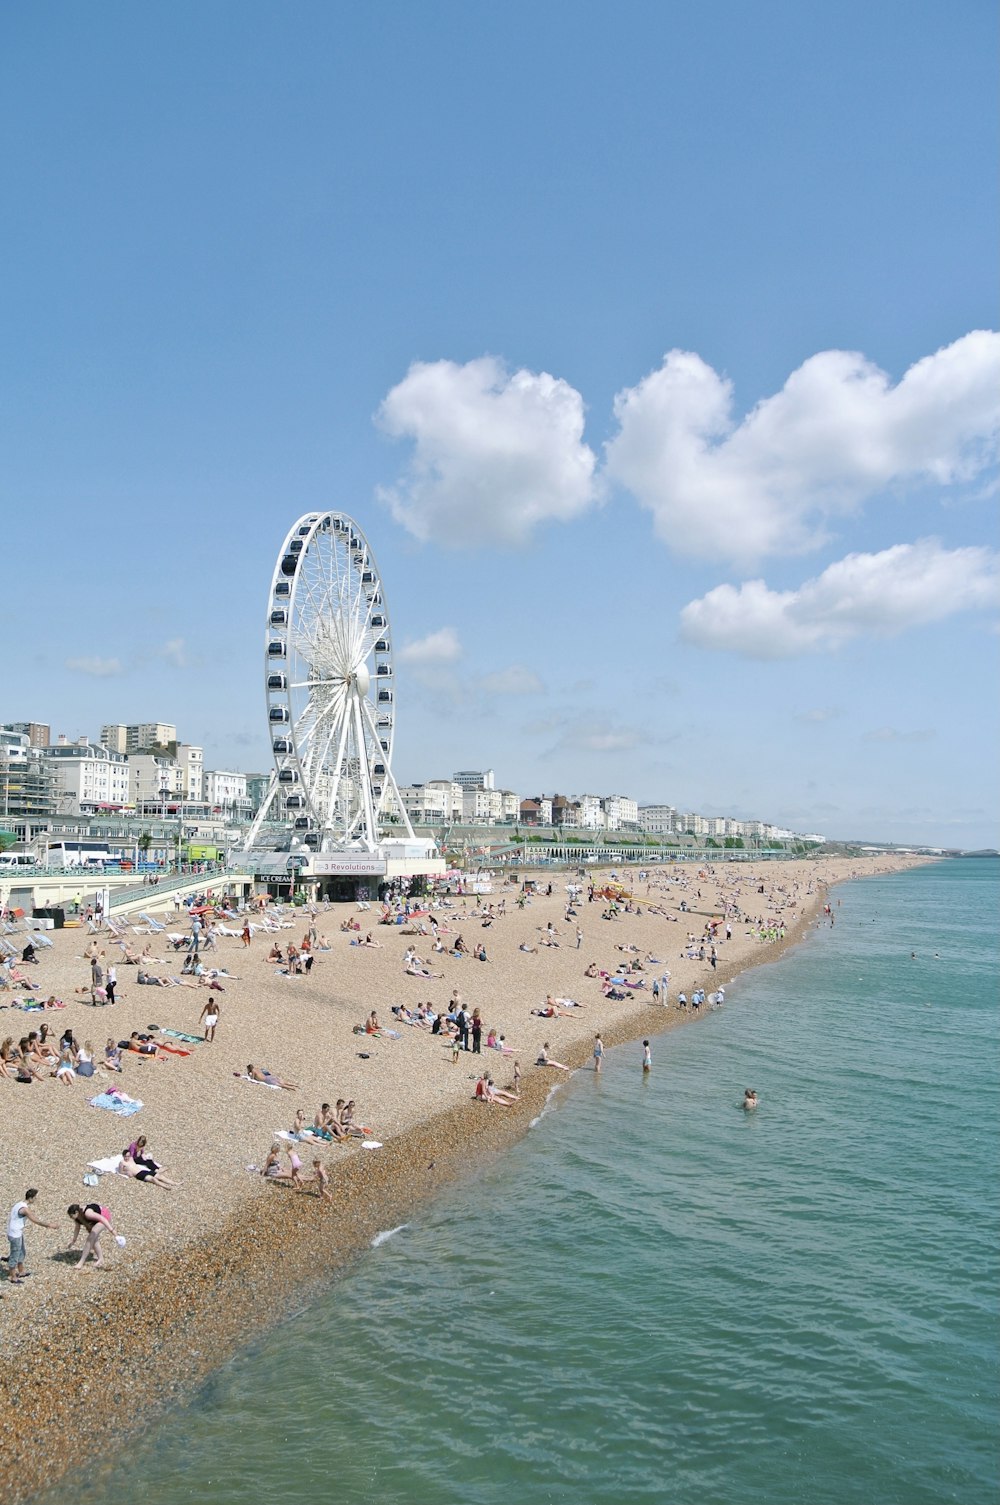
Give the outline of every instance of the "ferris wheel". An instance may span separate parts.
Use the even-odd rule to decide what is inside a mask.
[[[345,513],[327,512],[306,514],[291,528],[277,557],[268,600],[264,671],[268,731],[275,765],[266,794],[245,842],[251,849],[266,819],[290,826],[294,839],[316,851],[346,847],[375,851],[385,822],[394,818],[398,835],[414,836],[391,769],[395,716],[391,635],[381,578],[371,549],[360,527]]]

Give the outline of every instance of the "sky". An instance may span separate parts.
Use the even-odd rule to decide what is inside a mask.
[[[614,794],[852,839],[998,847],[998,419],[996,9],[991,3],[617,0],[510,0],[504,4],[231,0],[151,6],[49,2],[6,9],[0,26],[3,216],[1,428],[7,637],[0,719],[48,721],[54,734],[97,736],[104,722],[172,721],[213,767],[269,768],[262,667],[269,580],[284,535],[300,514],[329,508],[354,516],[370,540],[384,584],[396,657],[395,778],[405,784],[481,767],[518,793]]]

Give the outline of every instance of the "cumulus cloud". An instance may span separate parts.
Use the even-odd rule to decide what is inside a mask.
[[[481,682],[481,688],[488,693],[503,695],[540,694],[544,688],[540,679],[534,672],[523,666],[513,665],[507,668],[486,675]]]
[[[446,626],[419,639],[406,644],[399,652],[399,658],[401,662],[417,665],[442,664],[456,661],[462,655],[462,648],[456,632],[452,627]]]
[[[879,553],[856,553],[845,557],[796,590],[773,591],[760,578],[736,587],[724,583],[682,608],[681,635],[695,645],[735,652],[751,658],[775,659],[834,649],[859,634],[893,635],[912,627],[938,621],[960,611],[993,606],[1000,600],[1000,554],[980,546],[947,550],[935,539],[926,539],[913,544],[900,544]]]
[[[85,656],[65,659],[65,667],[73,671],[99,678],[116,676],[124,672],[122,663],[117,657],[103,658],[96,656]]]
[[[905,482],[947,484],[974,479],[996,457],[1000,418],[1000,334],[976,330],[913,365],[894,387],[885,373],[859,353],[831,350],[815,354],[790,375],[781,391],[760,401],[739,423],[733,416],[733,385],[694,353],[672,349],[659,369],[616,396],[614,410],[620,429],[606,447],[607,474],[653,514],[658,537],[679,553],[747,562],[770,555],[800,552],[825,538],[825,518],[855,510],[867,497]]]
[[[494,544],[513,546],[527,541],[536,525],[548,520],[569,521],[596,501],[595,454],[583,441],[584,402],[571,385],[546,373],[518,370],[512,373],[496,358],[485,356],[462,365],[447,360],[413,364],[402,381],[390,390],[376,414],[376,423],[393,438],[413,441],[414,449],[407,471],[396,487],[378,493],[396,520],[418,539],[457,548]]]

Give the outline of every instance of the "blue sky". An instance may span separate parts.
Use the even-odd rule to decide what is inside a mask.
[[[270,568],[285,531],[300,513],[328,506],[352,513],[368,533],[385,580],[399,662],[396,776],[402,783],[485,765],[518,791],[612,792],[847,836],[997,845],[997,407],[995,11],[991,4],[508,3],[216,4],[7,7],[0,50],[5,221],[2,426],[8,628],[3,719],[39,719],[74,737],[111,720],[173,720],[214,766],[267,767],[260,656]]]

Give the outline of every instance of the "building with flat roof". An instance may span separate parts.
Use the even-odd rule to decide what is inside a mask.
[[[6,730],[27,736],[29,745],[36,748],[43,748],[48,746],[51,738],[51,730],[50,725],[29,721],[25,722],[12,722],[5,725]]]

